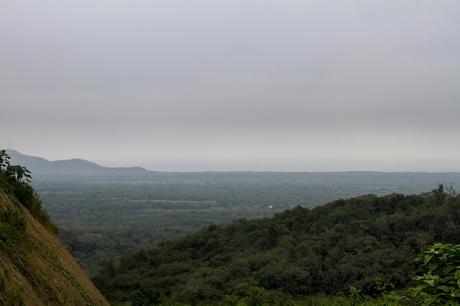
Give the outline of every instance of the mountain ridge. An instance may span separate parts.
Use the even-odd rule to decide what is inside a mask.
[[[102,166],[94,162],[78,158],[59,160],[50,160],[37,156],[27,155],[13,149],[7,149],[6,152],[11,158],[12,163],[22,165],[29,169],[36,176],[59,175],[72,175],[83,176],[88,175],[121,174],[145,174],[149,172],[147,169],[140,167],[108,167]]]

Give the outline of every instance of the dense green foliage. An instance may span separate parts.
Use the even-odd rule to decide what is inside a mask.
[[[161,243],[159,247],[124,257],[118,266],[108,261],[105,267],[93,280],[108,298],[117,302],[129,301],[136,305],[144,305],[160,303],[185,303],[189,304],[220,303],[230,304],[254,297],[263,299],[259,302],[247,302],[248,305],[276,304],[289,299],[302,300],[309,296],[324,296],[345,295],[350,291],[350,286],[356,289],[354,299],[363,296],[377,297],[396,289],[401,289],[418,284],[413,282],[417,269],[414,259],[433,242],[460,243],[460,198],[440,188],[429,194],[405,196],[397,194],[381,197],[371,195],[338,201],[312,209],[298,207],[284,211],[271,218],[249,221],[241,219],[225,226],[212,225],[193,235]]]
[[[51,221],[47,213],[43,208],[40,200],[30,184],[31,176],[30,172],[24,167],[17,165],[10,165],[10,158],[5,150],[0,150],[0,188],[5,192],[6,192],[11,199],[18,204],[23,205],[31,214],[35,218],[47,228],[53,232],[57,232],[57,228]]]
[[[434,245],[429,249],[421,254],[417,259],[419,266],[418,274],[415,278],[417,284],[413,291],[417,295],[421,295],[434,304],[451,305],[458,305],[460,301],[460,245],[441,244],[439,243]]]
[[[252,219],[273,216],[273,214],[295,206],[312,207],[341,198],[347,198],[369,193],[383,195],[395,192],[406,194],[419,193],[435,186],[437,182],[451,183],[460,187],[460,174],[402,173],[272,173],[268,172],[174,173],[150,172],[147,176],[131,177],[127,175],[122,178],[114,176],[96,177],[45,177],[35,174],[33,184],[54,222],[59,226],[61,238],[73,255],[91,275],[96,272],[100,261],[110,256],[117,257],[126,253],[154,247],[161,241],[191,234],[210,224],[221,224],[240,218]]]

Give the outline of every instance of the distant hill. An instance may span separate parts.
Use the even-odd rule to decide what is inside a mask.
[[[186,304],[199,305],[292,305],[281,303],[291,297],[301,300],[313,295],[335,296],[345,294],[350,286],[354,286],[366,294],[377,297],[383,290],[408,288],[416,272],[414,260],[419,253],[434,242],[460,243],[460,196],[446,193],[441,187],[431,193],[411,196],[396,194],[380,197],[372,195],[337,201],[312,209],[299,207],[287,210],[270,218],[249,221],[242,219],[226,225],[211,225],[199,232],[176,240],[162,242],[159,247],[122,258],[117,268],[110,261],[104,270],[92,280],[111,302],[131,302],[135,305],[149,305],[163,302],[168,305]],[[238,304],[238,301],[247,301],[253,295],[264,303],[251,302]],[[339,305],[335,304],[308,304],[304,305]]]
[[[11,158],[11,164],[18,164],[26,167],[33,173],[34,177],[47,176],[77,176],[112,175],[146,174],[150,171],[140,167],[103,167],[93,162],[81,159],[73,159],[52,161],[39,157],[26,155],[14,150],[8,149],[7,153]]]

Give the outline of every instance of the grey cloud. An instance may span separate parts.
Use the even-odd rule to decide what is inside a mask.
[[[448,169],[446,160],[458,162],[457,153],[460,147],[454,140],[459,132],[460,64],[460,4],[456,1],[353,1],[244,1],[240,0],[150,1],[101,0],[57,1],[7,0],[0,3],[0,123],[1,145],[52,158],[81,157],[114,164],[132,162],[153,166],[183,164],[188,170],[206,168],[205,163],[231,169],[271,167],[269,160],[286,160],[277,169],[320,170],[348,169],[365,170],[427,170]],[[338,162],[328,163],[321,160],[322,155]]]

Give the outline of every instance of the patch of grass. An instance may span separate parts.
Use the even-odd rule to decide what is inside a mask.
[[[26,220],[19,210],[15,210],[13,211],[4,211],[0,212],[0,248],[9,255],[13,254],[19,243],[20,244],[26,240],[26,234],[25,230],[26,226]]]
[[[21,287],[17,286],[13,291],[6,295],[6,305],[11,306],[24,306],[26,305],[24,300],[23,297],[23,290]]]

